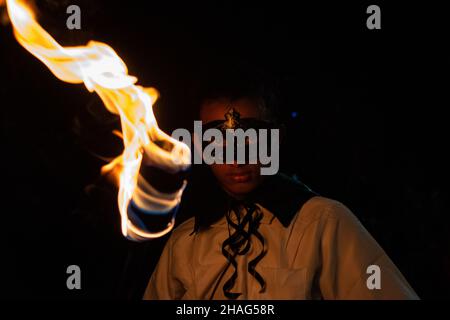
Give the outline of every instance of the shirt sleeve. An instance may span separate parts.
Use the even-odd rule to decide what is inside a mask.
[[[148,233],[161,231],[167,228],[168,224],[176,214],[186,182],[183,183],[182,187],[172,192],[164,192],[160,191],[154,187],[141,175],[139,175],[136,187],[127,209],[127,214],[128,218],[133,225],[142,231]],[[148,240],[149,238],[136,235],[129,227],[127,237],[127,239],[139,242]]]
[[[324,299],[372,300],[389,300],[420,299],[397,268],[378,244],[347,207],[337,201],[328,207],[321,240],[322,262],[319,278],[320,290]]]
[[[161,221],[165,222],[166,224],[170,221],[171,217],[175,216],[179,206],[178,205],[173,208],[167,212],[162,212],[146,210],[137,206],[133,200],[131,200],[128,207],[127,211],[129,220],[137,227],[142,230],[146,232],[151,232],[151,226],[155,224],[163,227]],[[130,240],[139,241],[139,237],[131,233],[128,237]],[[142,240],[147,240],[146,238]]]
[[[150,279],[144,294],[143,300],[171,300],[180,299],[183,295],[185,291],[181,281],[176,278],[174,274],[172,261],[173,257],[173,236],[171,236],[165,246],[158,263]]]

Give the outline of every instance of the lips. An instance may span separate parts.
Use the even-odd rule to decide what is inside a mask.
[[[251,175],[250,172],[236,172],[238,173],[233,173],[229,175],[229,176],[233,182],[239,183],[243,183],[247,182],[251,179]]]

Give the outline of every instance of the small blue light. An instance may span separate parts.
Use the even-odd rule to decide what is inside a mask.
[[[292,112],[291,113],[291,117],[293,118],[297,118],[298,116],[298,112],[294,111]]]

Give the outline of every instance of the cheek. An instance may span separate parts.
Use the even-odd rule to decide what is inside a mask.
[[[251,170],[252,174],[253,177],[258,178],[260,177],[260,165],[250,165]]]
[[[211,165],[210,167],[213,173],[218,179],[222,180],[226,177],[226,173],[227,171],[226,166],[222,165]]]

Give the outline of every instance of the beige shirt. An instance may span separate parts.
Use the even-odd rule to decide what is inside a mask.
[[[272,213],[261,207],[264,216],[258,229],[265,239],[267,254],[257,265],[256,269],[265,279],[267,286],[264,293],[260,293],[260,284],[247,272],[247,263],[261,252],[261,245],[259,241],[252,241],[252,246],[247,255],[237,257],[238,277],[231,291],[243,293],[238,299],[418,299],[417,295],[387,255],[347,207],[336,201],[317,196],[308,200],[296,214],[288,227],[284,227]],[[191,235],[194,225],[194,218],[189,219],[174,230],[165,247],[155,270],[151,277],[144,295],[144,299],[209,299],[222,271],[226,268],[228,263],[221,251],[223,241],[229,237],[226,219],[224,217],[208,229]],[[373,272],[367,273],[367,268],[372,264],[380,267],[380,289],[368,289],[367,281]],[[217,287],[213,299],[226,299],[221,288],[235,270],[231,265]]]

